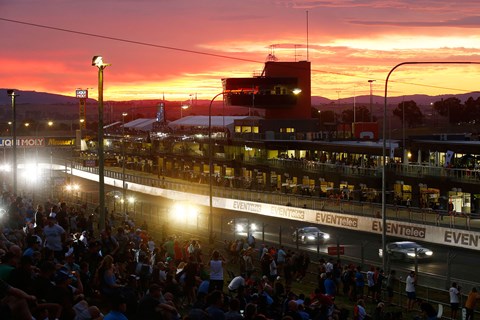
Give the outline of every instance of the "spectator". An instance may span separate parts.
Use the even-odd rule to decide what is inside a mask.
[[[368,270],[366,274],[367,282],[367,294],[366,299],[368,299],[370,297],[372,301],[375,299],[375,280],[374,278],[375,274],[375,270],[374,266],[371,266],[369,270]]]
[[[28,294],[21,290],[11,286],[6,282],[0,279],[0,316],[7,318],[14,316],[19,319],[32,319],[32,315],[28,306],[28,302],[36,302],[36,297]],[[3,298],[8,297],[7,300]]]
[[[449,293],[451,312],[451,319],[456,319],[457,317],[457,313],[459,308],[460,302],[460,288],[455,281],[454,283],[453,281],[451,288],[449,289]]]
[[[128,320],[128,319],[125,315],[126,309],[127,311],[127,306],[125,297],[124,297],[118,293],[113,295],[111,303],[111,311],[105,315],[104,320]]]
[[[397,283],[396,272],[395,270],[391,270],[388,276],[386,281],[387,299],[388,304],[391,305],[393,304],[394,288],[396,287]]]
[[[117,283],[117,279],[115,273],[115,269],[114,260],[112,256],[108,255],[104,257],[96,271],[94,279],[94,283],[100,291],[100,293],[106,296],[114,295],[119,293],[118,289],[123,286]]]
[[[230,300],[229,307],[229,312],[228,310],[225,314],[225,320],[243,320],[243,316],[240,311],[240,302],[238,299],[234,298]]]
[[[333,274],[331,272],[327,272],[326,274],[326,278],[324,282],[325,292],[325,294],[331,296],[331,297],[335,297],[337,291],[336,284],[333,278]]]
[[[175,307],[165,301],[161,301],[162,294],[160,286],[156,284],[152,284],[149,289],[148,293],[141,299],[138,305],[138,319],[159,319],[166,318],[172,315],[176,316],[178,313]]]
[[[480,295],[477,291],[476,287],[473,287],[469,293],[467,297],[467,299],[465,303],[466,315],[466,320],[473,320],[476,306],[476,304],[480,299]]]
[[[224,298],[223,293],[219,290],[215,290],[211,292],[207,298],[207,302],[208,306],[206,309],[206,311],[210,316],[213,319],[217,320],[221,320],[225,319],[225,314],[223,310]]]
[[[59,262],[63,261],[64,257],[63,248],[63,243],[65,239],[66,232],[64,228],[57,224],[56,213],[52,212],[49,216],[47,221],[47,225],[44,227],[43,231],[45,239],[45,257],[48,259],[55,259]]]
[[[362,320],[367,319],[367,315],[368,317],[365,307],[365,303],[363,299],[359,299],[357,302],[357,303],[354,308],[354,320]]]
[[[223,291],[224,280],[223,275],[223,269],[225,262],[225,260],[218,250],[214,250],[210,262],[210,277],[209,292],[216,290]]]
[[[227,286],[230,292],[235,292],[240,287],[245,287],[246,284],[245,279],[245,274],[240,274],[242,275],[237,276],[231,280],[231,281],[228,286]]]
[[[406,280],[406,285],[405,289],[407,297],[407,312],[412,311],[414,304],[416,300],[416,286],[417,280],[416,276],[415,271],[411,271],[407,277]]]
[[[383,302],[379,302],[376,307],[374,311],[373,318],[373,320],[385,320],[385,306]]]
[[[287,305],[287,310],[284,315],[284,316],[288,316],[292,318],[294,320],[302,320],[302,318],[299,312],[298,311],[298,305],[296,301],[294,300],[290,300]]]
[[[364,275],[363,275],[361,266],[357,266],[357,269],[355,273],[355,285],[356,295],[357,299],[362,299],[364,294],[364,290],[365,282]]]
[[[418,299],[417,302],[421,311],[422,315],[422,319],[429,320],[437,320],[437,312],[431,304],[425,301]]]

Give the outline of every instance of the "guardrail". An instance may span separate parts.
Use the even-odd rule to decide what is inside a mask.
[[[227,198],[283,205],[302,207],[306,206],[313,209],[375,217],[380,211],[380,206],[373,203],[365,203],[352,201],[336,200],[295,195],[288,195],[272,192],[258,191],[240,188],[227,188],[216,186],[212,189],[215,197]],[[437,214],[433,214],[427,210],[421,210],[414,208],[388,206],[387,211],[387,219],[435,224],[448,224],[452,227],[467,229],[471,226],[466,225],[466,218],[453,216],[440,221]],[[145,185],[203,195],[209,195],[209,186],[205,184],[193,183],[175,179],[160,179],[149,174],[128,171],[125,177],[125,182]],[[139,224],[145,220],[154,228],[163,229],[170,216],[168,210],[162,205],[150,203],[134,203],[128,210]],[[431,275],[423,272],[422,276],[430,279],[443,289],[451,281],[457,281],[467,288],[472,287],[475,283],[469,283],[464,280],[450,278],[445,275]],[[69,195],[72,203],[89,203],[91,208],[95,208],[98,204],[97,195],[90,193],[80,192],[76,195]],[[201,230],[202,226],[208,226],[208,218],[206,214],[197,215],[196,221],[188,221],[197,230]],[[66,166],[66,171],[70,172],[69,165],[78,170],[98,174],[98,168],[84,167],[77,163],[61,163]],[[120,181],[124,178],[120,168],[107,168],[104,175]],[[365,260],[361,257],[347,257],[342,257],[353,262],[367,265],[379,263],[378,262]],[[222,238],[229,233],[224,234],[222,227],[225,223],[218,216],[213,225],[220,226]],[[110,209],[115,207],[115,201],[111,198],[105,202]],[[317,252],[317,258],[325,253]],[[121,189],[121,183],[116,186]],[[410,270],[405,269],[405,274]]]
[[[213,196],[218,197],[261,202],[272,204],[327,211],[373,217],[379,217],[381,213],[381,204],[370,202],[365,202],[350,200],[323,198],[312,196],[287,193],[282,193],[275,191],[255,190],[243,188],[239,186],[226,187],[214,184],[213,189]],[[447,211],[441,210],[424,209],[401,206],[387,205],[386,213],[388,219],[435,225],[445,225],[451,228],[470,230],[476,230],[480,228],[477,224],[472,224],[472,220],[478,216],[469,214],[461,214],[449,215]],[[209,185],[205,183],[198,183],[169,178],[163,179],[148,173],[136,172],[134,174],[129,171],[124,176],[120,169],[106,167],[105,176],[111,178],[120,180],[124,179],[128,183],[132,183],[187,192],[202,195],[209,195]],[[77,170],[98,174],[98,168],[92,167],[85,167],[78,163],[70,163]]]

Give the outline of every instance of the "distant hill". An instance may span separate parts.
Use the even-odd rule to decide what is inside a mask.
[[[468,98],[472,97],[476,100],[480,96],[480,92],[470,92],[472,93],[458,94],[448,94],[433,96],[419,94],[415,95],[410,95],[391,97],[387,97],[388,104],[392,105],[397,105],[403,101],[407,101],[412,100],[416,102],[420,106],[424,106],[429,105],[434,102],[442,99],[446,99],[452,97],[456,97],[464,103]],[[312,97],[312,105],[317,105],[333,103],[346,104],[353,104],[353,97],[348,97],[344,98],[332,100],[320,97]],[[370,95],[355,96],[355,102],[358,106],[359,104],[368,105],[370,102]],[[373,95],[372,100],[373,104],[384,104],[385,100],[384,96]]]
[[[14,90],[18,96],[16,100],[17,104],[47,105],[78,104],[78,99],[73,96],[66,96],[44,92],[30,91]],[[434,96],[424,95],[420,94],[395,97],[388,97],[388,104],[398,104],[404,101],[411,100],[415,101],[418,105],[428,105],[443,98],[458,97],[463,103],[470,97],[476,98],[480,97],[480,92],[472,92],[461,94],[449,94]],[[339,100],[335,99],[330,99],[318,96],[312,96],[312,106],[326,105],[334,103],[343,104],[353,104],[353,97],[346,97]],[[111,102],[120,105],[126,105],[130,104],[141,105],[150,105],[158,100],[143,100],[141,101],[133,101]],[[11,100],[7,93],[7,89],[0,89],[0,105],[11,105]],[[355,96],[355,104],[370,104],[370,95]],[[384,96],[373,95],[373,104],[383,104],[385,100]],[[207,105],[211,101],[205,100],[200,100],[196,102],[203,106]],[[96,103],[96,99],[88,99],[87,104],[92,104]],[[214,105],[217,106],[222,103],[220,98],[220,101],[215,101]],[[104,101],[107,104],[111,101]]]

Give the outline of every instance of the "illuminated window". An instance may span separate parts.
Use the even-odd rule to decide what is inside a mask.
[[[252,126],[252,132],[255,133],[259,133],[259,129],[258,126],[254,126],[253,128]]]
[[[235,126],[235,132],[237,133],[241,133],[241,126]]]
[[[283,133],[294,133],[295,131],[295,129],[293,128],[280,128],[280,132]]]

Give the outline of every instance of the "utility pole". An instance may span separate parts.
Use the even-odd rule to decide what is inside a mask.
[[[375,80],[368,80],[368,81],[370,85],[370,122],[373,122],[373,94],[372,85]]]

